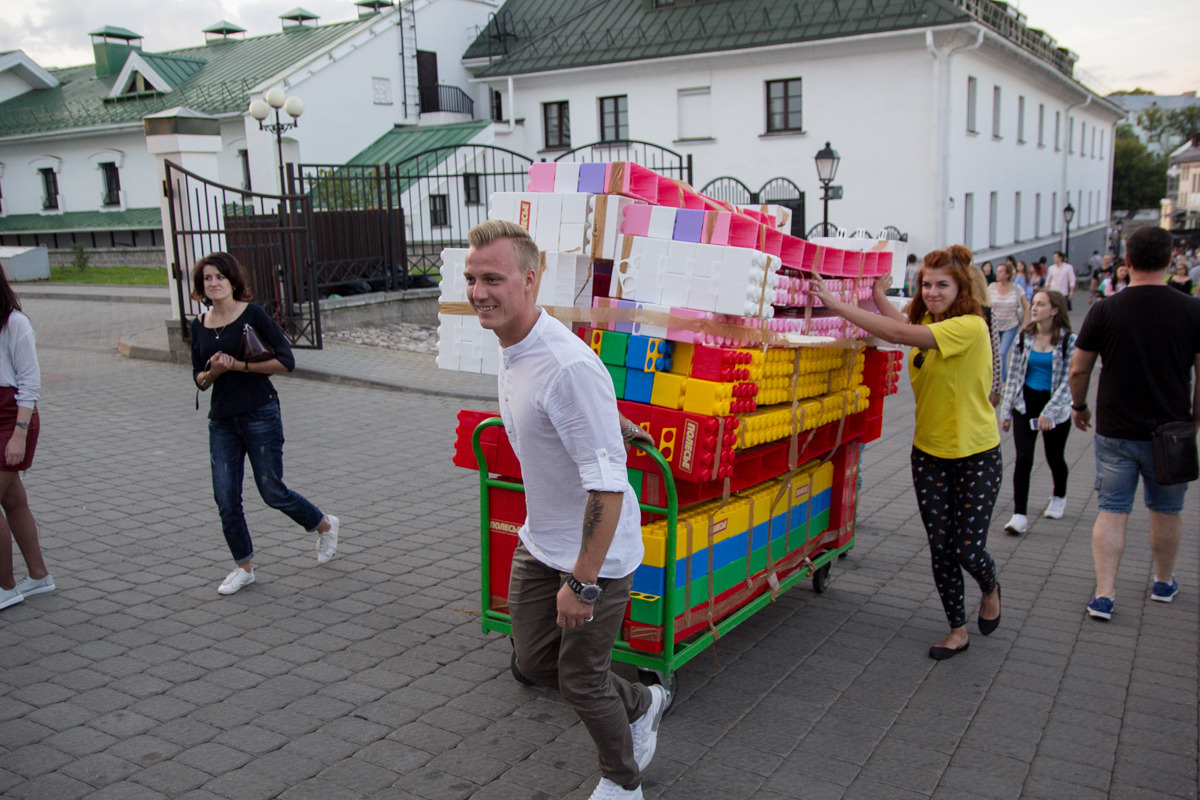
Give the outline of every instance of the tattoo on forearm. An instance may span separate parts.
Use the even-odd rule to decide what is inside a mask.
[[[584,515],[582,530],[582,549],[586,552],[589,547],[593,534],[602,521],[603,509],[599,496],[594,493],[589,493]]]

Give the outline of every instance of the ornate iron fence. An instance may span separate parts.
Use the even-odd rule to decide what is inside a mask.
[[[190,330],[189,321],[203,311],[203,306],[191,297],[193,268],[198,260],[212,251],[227,251],[247,269],[254,302],[264,307],[296,348],[321,348],[322,340],[313,269],[308,257],[311,250],[309,198],[297,194],[267,195],[216,184],[167,160],[164,192],[169,201],[169,232],[167,247],[171,257],[172,275],[179,302],[181,327],[185,338]]]

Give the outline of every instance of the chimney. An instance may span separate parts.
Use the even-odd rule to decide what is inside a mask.
[[[119,74],[130,52],[142,50],[142,36],[127,29],[114,26],[106,26],[91,33],[95,62],[96,77],[107,77]]]
[[[228,41],[235,37],[245,39],[245,29],[226,20],[221,20],[201,30],[205,35],[206,45]]]
[[[279,16],[282,21],[283,29],[286,30],[306,27],[309,22],[315,26],[319,16],[301,7],[297,7]]]

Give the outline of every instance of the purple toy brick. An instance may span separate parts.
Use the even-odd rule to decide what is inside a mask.
[[[679,241],[701,243],[705,214],[704,210],[684,209],[678,209],[676,212],[673,239]]]

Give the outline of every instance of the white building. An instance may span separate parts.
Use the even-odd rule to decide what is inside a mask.
[[[986,0],[875,0],[872,14],[862,15],[853,4],[798,4],[785,0],[643,0],[591,4],[568,15],[552,0],[509,0],[467,52],[463,63],[497,96],[503,119],[496,127],[495,144],[549,159],[591,142],[649,141],[693,156],[697,189],[718,176],[731,175],[754,187],[775,176],[787,176],[807,192],[807,225],[820,221],[820,190],[812,158],[828,140],[842,157],[834,184],[844,186],[844,198],[830,204],[830,221],[844,228],[895,226],[909,234],[913,253],[964,241],[983,259],[1044,256],[1062,246],[1064,207],[1072,205],[1071,250],[1078,254],[1104,248],[1110,198],[1114,125],[1125,112],[1073,79],[1074,56],[1003,3]]]
[[[391,0],[362,0],[346,7],[358,17],[324,25],[302,8],[283,14],[278,32],[255,36],[224,20],[195,33],[199,46],[163,52],[146,51],[137,32],[110,26],[92,32],[95,64],[46,70],[19,51],[0,54],[0,244],[46,244],[61,258],[76,241],[118,263],[163,263],[159,184],[155,161],[146,148],[143,118],[170,108],[186,107],[220,119],[222,145],[217,180],[233,187],[275,194],[280,186],[277,140],[246,113],[250,102],[274,86],[303,99],[304,111],[297,126],[283,138],[283,162],[343,163],[395,127],[460,122],[488,112],[487,96],[481,102],[468,93],[484,91],[470,84],[459,58],[500,0],[408,0],[396,7]],[[282,122],[294,121],[281,111]]]

